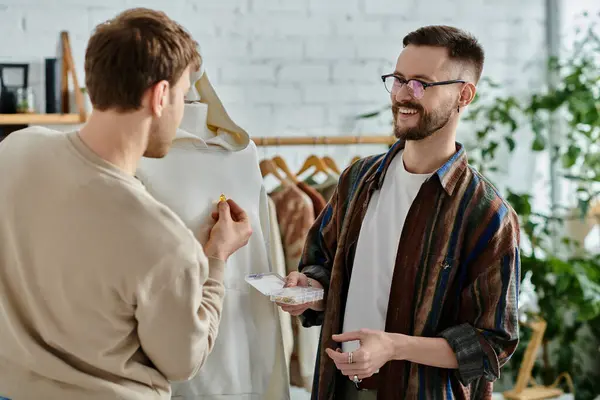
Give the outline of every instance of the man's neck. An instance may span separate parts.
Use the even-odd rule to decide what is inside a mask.
[[[98,156],[129,174],[134,175],[138,164],[147,147],[150,125],[150,121],[135,113],[121,114],[109,111],[105,112],[94,111],[86,124],[79,132],[81,140]]]
[[[455,134],[447,134],[444,132],[439,131],[428,137],[422,140],[414,141],[406,141],[402,157],[403,159],[405,168],[408,172],[416,174],[426,174],[435,172],[456,153]]]

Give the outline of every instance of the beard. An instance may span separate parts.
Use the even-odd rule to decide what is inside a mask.
[[[392,105],[392,110],[394,121],[394,134],[396,138],[404,140],[411,140],[415,141],[422,140],[432,135],[437,131],[444,127],[449,121],[455,108],[450,102],[447,104],[432,112],[426,112],[419,103],[405,102],[403,103],[396,103]],[[399,126],[398,117],[400,107],[416,110],[419,117],[418,121],[415,126],[407,127]]]

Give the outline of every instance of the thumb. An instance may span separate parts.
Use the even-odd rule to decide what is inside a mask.
[[[363,335],[362,333],[358,331],[353,331],[355,332],[348,332],[337,335],[333,335],[332,338],[334,341],[339,343],[351,341],[361,340],[363,339]]]
[[[292,273],[286,278],[286,283],[284,287],[296,287],[298,284],[298,274]]]
[[[226,220],[231,219],[230,208],[229,204],[225,201],[222,201],[218,203],[218,209],[219,219],[224,219]]]

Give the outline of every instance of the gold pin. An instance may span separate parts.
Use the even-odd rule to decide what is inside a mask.
[[[225,195],[223,194],[221,194],[219,198],[219,202],[223,202],[227,201],[227,199]]]

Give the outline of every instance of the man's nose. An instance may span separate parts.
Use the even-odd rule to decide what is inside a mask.
[[[402,85],[401,87],[396,90],[392,92],[392,100],[395,100],[395,102],[400,103],[413,100],[413,99],[407,85]]]

